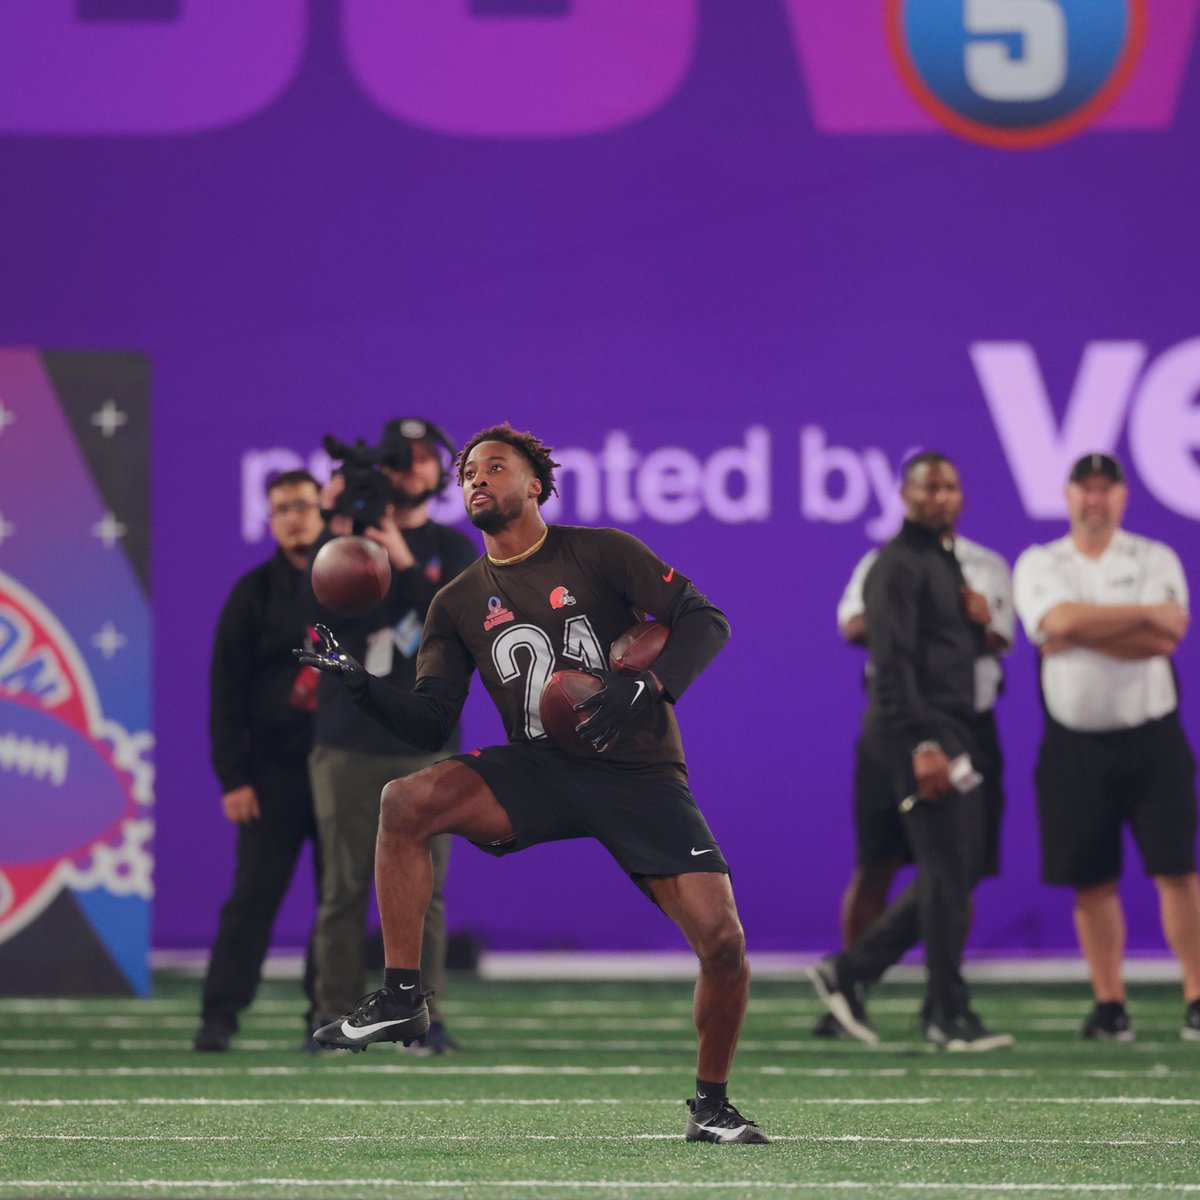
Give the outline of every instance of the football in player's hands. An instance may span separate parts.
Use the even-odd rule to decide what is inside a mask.
[[[576,730],[577,736],[603,752],[619,735],[627,723],[657,702],[661,695],[661,688],[655,676],[647,671],[624,675],[613,672],[597,672],[604,686],[600,691],[579,701],[574,710],[585,718]]]
[[[644,620],[638,622],[615,639],[610,649],[609,658],[611,669],[621,674],[633,676],[650,668],[658,658],[669,637],[670,629],[664,622]]]
[[[580,670],[559,670],[551,675],[542,689],[539,707],[542,726],[550,740],[560,749],[581,757],[592,757],[598,752],[590,743],[583,740],[575,732],[585,715],[575,711],[575,705],[604,689],[603,681],[596,674]]]

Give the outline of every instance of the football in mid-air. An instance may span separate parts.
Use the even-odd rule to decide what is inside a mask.
[[[352,535],[334,537],[319,550],[313,560],[311,574],[314,595],[323,606],[338,615],[351,617],[362,616],[376,608],[387,595],[392,579],[390,560],[384,547],[369,539]]]
[[[553,673],[544,686],[540,698],[539,709],[542,725],[548,737],[558,748],[581,757],[592,757],[597,753],[592,746],[577,735],[576,726],[590,714],[574,712],[574,705],[601,690],[604,685],[596,675],[580,670],[566,669]]]
[[[613,641],[609,654],[611,670],[628,675],[633,675],[649,669],[659,656],[669,636],[669,627],[661,622],[644,620],[637,623]]]

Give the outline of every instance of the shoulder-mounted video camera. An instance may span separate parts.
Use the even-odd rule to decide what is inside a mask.
[[[361,438],[350,444],[344,443],[332,435],[326,435],[323,441],[324,448],[331,457],[341,461],[340,472],[344,479],[345,486],[334,502],[333,513],[351,517],[353,524],[353,533],[360,534],[367,528],[379,525],[391,500],[391,484],[380,468],[379,447],[371,447]]]
[[[384,467],[403,472],[412,468],[414,442],[430,443],[442,463],[434,494],[440,493],[448,482],[457,451],[449,437],[439,426],[422,418],[409,417],[389,421],[384,425],[378,445],[369,445],[361,438],[352,443],[343,442],[332,435],[326,435],[322,443],[330,457],[341,462],[340,472],[345,480],[345,487],[335,502],[332,512],[351,517],[356,535],[369,527],[379,526],[393,497],[392,484],[380,468]]]

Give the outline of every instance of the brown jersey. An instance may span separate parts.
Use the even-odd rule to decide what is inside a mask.
[[[704,608],[723,626],[724,618],[682,576],[631,535],[613,529],[551,526],[544,545],[528,559],[503,567],[482,556],[439,592],[429,609],[417,665],[418,680],[434,676],[465,692],[475,669],[500,712],[509,741],[532,741],[544,737],[539,711],[541,690],[551,674],[562,669],[608,669],[608,651],[614,639],[647,614],[670,621],[672,614]],[[684,766],[684,751],[671,703],[658,703],[630,722],[604,755],[607,762]],[[694,669],[678,669],[662,679],[668,695],[675,700],[711,654]]]

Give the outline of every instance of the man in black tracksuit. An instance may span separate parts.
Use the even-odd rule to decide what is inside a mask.
[[[866,1016],[861,994],[919,940],[924,943],[928,985],[924,1023],[926,1041],[951,1050],[988,1050],[1011,1044],[1011,1036],[989,1032],[972,1011],[960,966],[971,916],[971,893],[983,869],[984,825],[981,780],[970,761],[979,758],[974,736],[974,665],[982,650],[980,624],[969,617],[966,604],[973,601],[953,549],[953,524],[962,500],[956,467],[941,455],[926,452],[905,465],[902,490],[907,516],[901,531],[882,550],[864,585],[867,633],[872,669],[869,704],[864,723],[863,749],[891,779],[917,869],[915,879],[848,950],[819,962],[808,974],[822,1001],[852,1036],[873,1045],[878,1039]]]
[[[225,1051],[238,1025],[237,1014],[253,1001],[277,912],[287,891],[305,840],[317,841],[306,759],[311,744],[317,672],[298,669],[291,651],[298,639],[306,639],[312,597],[307,585],[307,556],[323,529],[317,483],[306,471],[291,471],[274,478],[268,488],[271,531],[278,545],[274,555],[238,580],[220,614],[211,661],[210,718],[211,758],[221,788],[224,816],[237,827],[236,866],[232,893],[223,907],[203,989],[201,1026],[193,1042],[197,1051]],[[311,955],[304,986],[311,1002]]]

